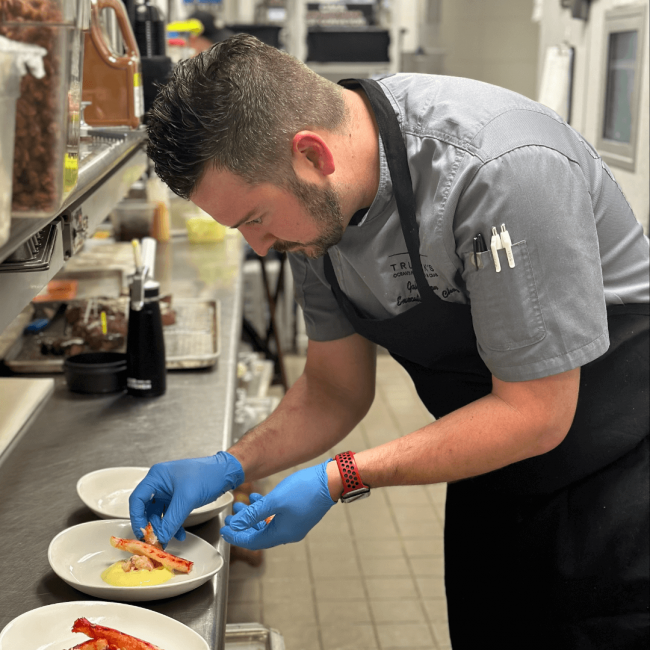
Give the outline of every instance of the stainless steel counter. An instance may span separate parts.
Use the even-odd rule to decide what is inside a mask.
[[[228,447],[231,442],[236,383],[237,354],[242,316],[242,239],[233,231],[219,244],[191,245],[184,240],[158,246],[157,273],[163,292],[168,289],[178,297],[217,298],[221,304],[221,353],[217,367],[199,371],[169,371],[167,394],[152,400],[134,398],[127,395],[89,396],[68,392],[63,376],[56,376],[53,397],[0,468],[0,573],[3,577],[0,589],[0,629],[19,614],[50,603],[91,599],[60,580],[49,567],[46,551],[53,537],[67,527],[97,519],[76,495],[76,481],[87,472],[113,466],[147,466],[160,461],[211,454]],[[225,565],[213,580],[182,596],[139,604],[175,618],[201,634],[213,649],[223,649],[228,579],[228,545],[219,537],[220,519],[214,519],[191,530],[215,546],[224,557]]]

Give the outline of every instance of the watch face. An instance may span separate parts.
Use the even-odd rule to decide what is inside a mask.
[[[370,495],[370,488],[366,487],[356,490],[352,491],[341,497],[341,501],[344,503],[350,503],[357,500],[369,497]]]

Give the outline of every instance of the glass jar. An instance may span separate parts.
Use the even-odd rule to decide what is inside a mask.
[[[87,29],[90,12],[90,0],[5,0],[0,6],[0,34],[14,41],[36,45],[48,50],[43,59],[46,74],[41,80],[27,74],[22,78],[16,108],[11,215],[23,217],[49,217],[55,215],[77,183],[80,127],[81,84],[83,65],[83,29]]]

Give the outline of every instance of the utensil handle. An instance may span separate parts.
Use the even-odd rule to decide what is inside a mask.
[[[129,63],[132,57],[140,58],[140,54],[134,34],[128,18],[124,4],[119,0],[96,0],[92,5],[92,15],[91,28],[93,32],[96,32],[95,41],[102,46],[103,53],[107,62],[114,58],[116,66],[123,66]],[[101,31],[99,17],[100,12],[106,8],[111,8],[115,13],[126,51],[125,56],[118,56],[111,52],[105,44]]]

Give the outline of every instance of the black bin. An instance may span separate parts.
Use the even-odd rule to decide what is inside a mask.
[[[390,35],[388,30],[377,28],[352,29],[321,27],[319,28],[310,28],[307,37],[307,44],[308,48],[307,61],[320,62],[389,62],[389,54]]]

